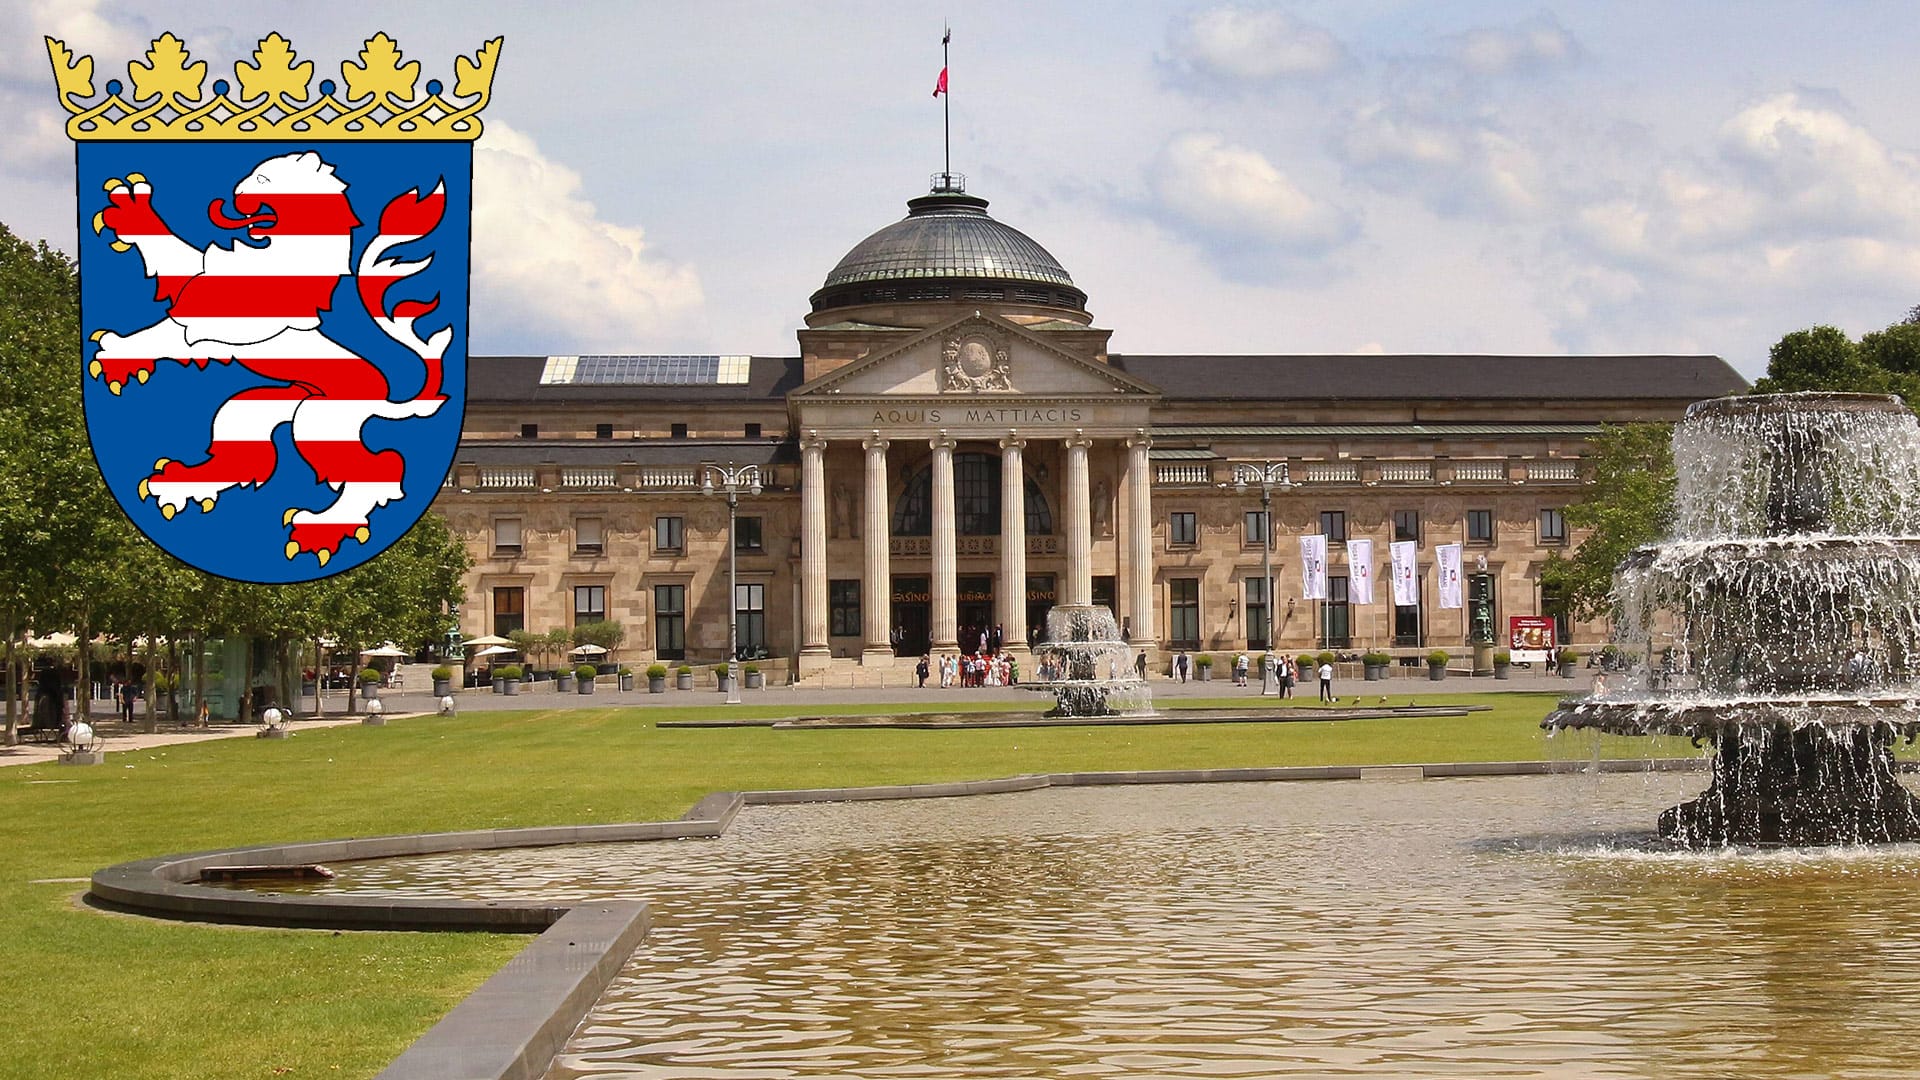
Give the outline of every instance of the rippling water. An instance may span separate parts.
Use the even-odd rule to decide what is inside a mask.
[[[655,906],[655,931],[558,1058],[549,1078],[998,1077],[1913,1077],[1907,1037],[1920,1010],[1920,848],[1818,853],[1679,854],[1650,850],[1653,815],[1702,786],[1702,776],[1670,775],[1066,789],[958,800],[748,809],[725,839],[462,855],[344,865],[332,890],[512,897],[643,897]]]

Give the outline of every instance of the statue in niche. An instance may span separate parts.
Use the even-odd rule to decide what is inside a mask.
[[[853,498],[847,484],[838,480],[832,486],[830,499],[831,507],[832,537],[836,539],[857,537],[858,533],[854,518]]]
[[[1108,538],[1112,536],[1112,495],[1108,481],[1104,477],[1096,481],[1092,491],[1091,502],[1092,530],[1094,535],[1101,538]]]

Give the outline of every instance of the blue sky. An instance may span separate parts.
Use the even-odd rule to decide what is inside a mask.
[[[1121,352],[1715,352],[1753,376],[1782,332],[1825,321],[1858,333],[1896,321],[1920,301],[1920,110],[1913,109],[1920,24],[1903,3],[1291,3],[1287,4],[923,3],[213,4],[0,0],[0,222],[73,250],[72,152],[61,131],[40,34],[59,36],[111,78],[166,29],[223,75],[272,30],[331,75],[373,31],[388,31],[429,76],[451,80],[453,56],[498,33],[507,39],[477,161],[474,351],[792,352],[808,296],[848,247],[898,217],[941,164],[940,104],[932,97],[942,20],[952,21],[953,165],[1000,219],[1032,235],[1065,264]]]

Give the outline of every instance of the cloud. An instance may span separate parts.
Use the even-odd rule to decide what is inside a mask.
[[[581,179],[577,172],[545,157],[530,137],[492,120],[474,151],[475,203],[473,226],[473,336],[490,350],[508,344],[550,352],[573,350],[631,350],[676,331],[699,314],[705,297],[696,271],[649,253],[642,229],[602,219],[596,206],[580,197]]]
[[[1774,227],[1914,236],[1920,225],[1920,160],[1912,154],[1892,149],[1836,109],[1817,107],[1791,91],[1769,97],[1735,114],[1720,130],[1721,157],[1757,195],[1766,199]]]
[[[1449,39],[1444,50],[1447,59],[1470,73],[1487,76],[1531,73],[1568,65],[1580,59],[1582,51],[1577,41],[1550,16],[1543,17],[1509,28],[1476,28]]]
[[[1199,11],[1174,27],[1171,44],[1176,68],[1189,76],[1216,83],[1263,83],[1281,79],[1320,77],[1346,66],[1349,60],[1347,49],[1327,30],[1295,20],[1284,12],[1226,6]]]
[[[1268,274],[1279,268],[1273,262],[1321,255],[1349,240],[1357,228],[1351,215],[1305,192],[1260,152],[1234,143],[1215,132],[1189,132],[1173,137],[1150,166],[1149,181],[1158,217],[1217,256],[1225,257],[1239,275],[1265,263]]]
[[[1381,190],[1416,196],[1437,212],[1450,216],[1477,214],[1503,219],[1523,216],[1541,208],[1545,200],[1543,169],[1532,149],[1482,119],[1461,122],[1420,115],[1407,108],[1374,103],[1355,110],[1335,140],[1335,154],[1351,173]]]

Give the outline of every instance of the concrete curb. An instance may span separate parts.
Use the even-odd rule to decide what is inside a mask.
[[[955,797],[1028,791],[1052,787],[1335,780],[1397,780],[1599,772],[1688,771],[1707,768],[1707,758],[1587,761],[1468,762],[1371,766],[1316,766],[1034,774],[983,780],[908,785],[711,793],[675,821],[466,831],[241,847],[152,858],[103,868],[92,876],[88,900],[105,908],[165,918],[258,925],[371,930],[474,930],[498,932],[540,932],[539,936],[378,1075],[385,1080],[537,1080],[647,932],[649,915],[644,902],[597,902],[573,906],[526,903],[279,894],[215,888],[197,884],[202,868],[231,864],[307,864],[477,850],[721,836],[743,806]]]

